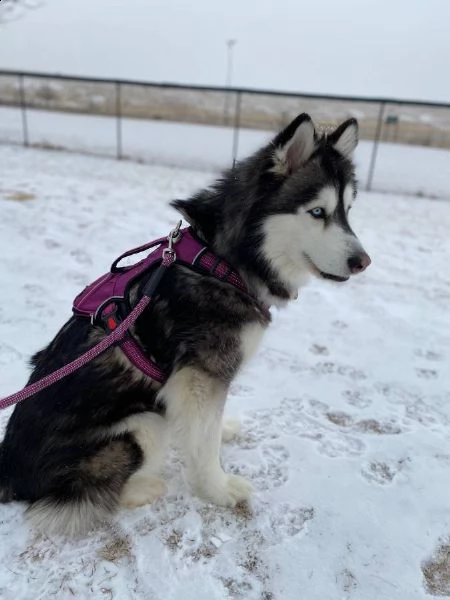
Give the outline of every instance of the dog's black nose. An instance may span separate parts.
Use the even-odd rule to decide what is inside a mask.
[[[351,273],[355,274],[359,273],[363,271],[371,264],[371,260],[369,256],[365,253],[361,253],[353,256],[348,259],[348,266],[351,272]]]

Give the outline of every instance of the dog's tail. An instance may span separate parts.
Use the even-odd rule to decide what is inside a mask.
[[[97,492],[94,497],[85,496],[81,498],[66,500],[48,497],[40,499],[29,506],[25,513],[32,526],[45,534],[73,537],[84,535],[94,528],[108,521],[117,509],[118,499],[114,494]]]

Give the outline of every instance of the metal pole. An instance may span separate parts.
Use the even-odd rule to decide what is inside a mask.
[[[384,114],[386,103],[382,102],[380,105],[376,130],[375,135],[370,162],[368,178],[366,188],[369,192],[372,188],[372,185],[376,162],[378,148],[381,136]]]
[[[227,125],[228,123],[229,111],[230,91],[232,80],[233,58],[233,48],[237,41],[234,39],[230,39],[226,41],[227,47],[227,61],[226,78],[225,85],[228,91],[225,92],[224,118],[224,124]]]
[[[119,81],[116,81],[115,87],[116,91],[116,152],[117,160],[121,160],[123,156],[122,151],[122,126],[121,103],[121,85]]]
[[[241,106],[242,95],[241,92],[237,92],[235,110],[235,114],[233,136],[232,156],[233,166],[237,159],[239,139],[240,126]]]
[[[27,110],[26,101],[24,83],[24,75],[19,73],[19,83],[20,101],[22,120],[23,144],[26,148],[29,144],[29,139],[28,128],[27,115],[26,108]]]

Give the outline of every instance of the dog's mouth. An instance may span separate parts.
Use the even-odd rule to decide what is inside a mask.
[[[305,252],[303,257],[305,257],[310,268],[312,273],[318,277],[329,280],[337,282],[345,282],[349,280],[349,276],[345,277],[332,274],[324,272],[317,268],[316,266],[309,256]]]
[[[327,273],[320,271],[320,275],[322,278],[331,280],[337,282],[343,282],[348,281],[349,277],[343,277]]]

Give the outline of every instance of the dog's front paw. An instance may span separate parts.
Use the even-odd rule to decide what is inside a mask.
[[[234,475],[227,475],[227,489],[228,495],[231,501],[226,503],[233,506],[242,501],[249,501],[253,492],[253,485],[244,478],[240,476]]]
[[[220,506],[228,506],[233,507],[240,502],[249,500],[253,491],[252,485],[243,478],[239,476],[223,474],[220,481],[215,482],[213,485],[203,486],[197,490],[200,496]]]

